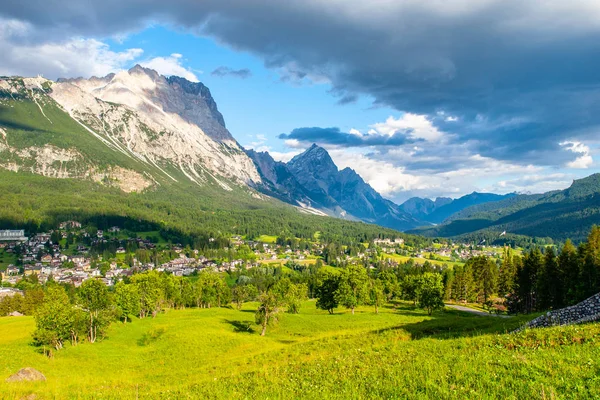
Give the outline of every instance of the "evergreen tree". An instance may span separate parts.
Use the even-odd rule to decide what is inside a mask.
[[[578,299],[579,279],[580,272],[577,251],[570,239],[567,239],[558,257],[558,267],[564,276],[562,293],[563,297],[562,303],[565,305],[571,305],[576,303]]]
[[[538,275],[537,286],[538,300],[537,309],[554,309],[562,307],[564,297],[562,292],[564,283],[564,278],[559,269],[558,261],[553,248],[549,246],[545,249],[544,261]]]

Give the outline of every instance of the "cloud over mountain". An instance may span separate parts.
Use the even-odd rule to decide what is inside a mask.
[[[27,37],[11,36],[11,42],[50,41],[59,35],[106,36],[121,34],[139,29],[152,21],[179,26],[199,34],[212,36],[234,48],[259,55],[269,67],[286,70],[291,65],[295,75],[322,77],[330,82],[343,103],[355,99],[356,94],[369,94],[379,104],[389,105],[398,110],[431,117],[442,111],[456,120],[435,120],[436,129],[455,135],[453,140],[461,142],[472,140],[476,151],[484,156],[516,162],[560,165],[573,160],[558,144],[567,140],[585,141],[596,138],[600,114],[592,112],[600,106],[597,44],[600,40],[600,4],[590,0],[531,2],[505,2],[500,0],[427,2],[378,0],[368,3],[353,1],[288,1],[262,0],[253,2],[208,0],[204,1],[176,0],[171,2],[131,0],[126,6],[116,0],[90,1],[83,7],[64,0],[45,1],[33,0],[24,3],[2,2],[0,13],[8,21],[34,26],[37,31]]]

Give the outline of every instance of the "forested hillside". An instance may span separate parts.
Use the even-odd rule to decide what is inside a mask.
[[[595,174],[586,178],[574,181],[570,188],[560,191],[554,191],[537,195],[519,195],[502,200],[470,207],[449,218],[447,222],[439,226],[417,230],[412,232],[430,236],[453,237],[463,235],[479,233],[494,232],[498,234],[505,231],[511,234],[524,235],[538,237],[549,237],[560,241],[570,238],[576,241],[581,241],[588,233],[592,225],[600,223],[600,174]]]

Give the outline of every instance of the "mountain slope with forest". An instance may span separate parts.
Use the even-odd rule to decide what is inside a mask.
[[[163,229],[206,238],[219,235],[242,234],[252,237],[262,234],[311,238],[318,232],[322,240],[359,241],[381,236],[397,237],[399,232],[377,226],[308,214],[324,214],[308,207],[293,207],[257,192],[255,187],[264,183],[254,164],[229,133],[207,87],[175,77],[167,78],[147,69],[135,67],[130,70],[100,78],[51,81],[41,78],[0,77],[0,224],[0,228],[24,228],[29,232],[51,229],[62,221],[74,219],[106,227],[117,221],[151,226],[153,230]],[[281,180],[289,179],[288,186],[294,188],[297,179],[284,166],[275,163],[273,173]],[[292,190],[293,197],[304,196],[302,191]],[[273,197],[284,198],[279,187]]]
[[[414,217],[425,222],[436,224],[440,223],[469,207],[480,204],[484,204],[499,201],[514,196],[514,194],[500,195],[489,193],[483,193],[473,192],[473,193],[454,199],[440,197],[433,201],[429,199],[424,199],[416,197],[408,200],[399,207]]]
[[[584,239],[592,226],[600,223],[600,174],[595,174],[586,178],[575,180],[569,188],[561,191],[552,191],[544,194],[526,195],[516,195],[503,200],[474,206],[465,209],[451,217],[444,224],[434,227],[414,230],[411,232],[433,237],[437,236],[452,237],[480,232],[500,232],[538,237],[548,237],[558,240],[564,240],[568,238],[579,241]]]

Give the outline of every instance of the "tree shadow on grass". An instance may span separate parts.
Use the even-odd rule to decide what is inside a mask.
[[[498,334],[507,333],[512,331],[520,326],[531,318],[531,316],[524,316],[507,319],[496,318],[492,316],[488,317],[484,317],[476,315],[469,315],[459,311],[450,310],[434,312],[430,319],[410,324],[406,324],[388,328],[372,331],[379,334],[387,331],[402,330],[410,334],[412,340],[417,340],[426,338],[445,339],[452,339],[464,337],[472,337],[489,334]],[[410,311],[401,311],[402,314]]]
[[[243,333],[255,333],[255,331],[253,327],[252,326],[252,322],[248,321],[237,321],[224,319],[223,321],[229,324],[234,327],[234,332]]]

